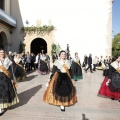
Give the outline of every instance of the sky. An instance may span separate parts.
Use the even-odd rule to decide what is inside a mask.
[[[75,52],[78,52],[80,56],[84,56],[84,54],[90,55],[88,54],[92,53],[100,55],[106,54],[106,51],[109,51],[109,44],[108,44],[106,39],[110,40],[111,39],[109,33],[112,31],[111,28],[107,28],[107,26],[109,18],[110,9],[111,7],[109,3],[110,0],[35,0],[35,2],[32,1],[34,0],[19,0],[21,12],[23,19],[24,24],[26,20],[28,20],[30,26],[32,25],[36,25],[36,20],[41,20],[41,25],[49,25],[48,21],[51,20],[51,24],[53,24],[56,28],[54,35],[55,33],[55,39],[56,43],[59,43],[61,47],[65,50],[67,46],[67,44],[69,44],[71,53],[73,57]]]
[[[113,35],[117,35],[115,34],[120,33],[120,0],[114,0],[114,2],[112,8],[112,25],[113,37],[115,36]]]

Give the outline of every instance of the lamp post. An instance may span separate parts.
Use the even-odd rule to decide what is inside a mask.
[[[70,52],[69,48],[69,44],[67,44],[67,58],[69,61]]]
[[[30,21],[26,20],[26,24],[28,27],[29,22]]]

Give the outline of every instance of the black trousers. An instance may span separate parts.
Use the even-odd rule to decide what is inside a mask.
[[[35,63],[35,68],[38,69],[38,63]]]
[[[96,69],[97,64],[93,64],[93,71],[97,70]]]
[[[34,62],[31,62],[30,67],[31,72],[33,67],[35,71],[35,68],[36,70],[35,63]]]
[[[87,71],[89,68],[92,73],[92,65],[91,64],[87,66],[89,67],[85,70]]]
[[[31,63],[26,63],[25,66],[25,70],[28,72],[30,72]]]

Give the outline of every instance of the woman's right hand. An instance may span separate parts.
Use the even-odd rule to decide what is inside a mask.
[[[107,82],[106,81],[106,86],[109,86],[109,84],[111,81],[109,78]]]
[[[74,85],[74,79],[71,79],[71,80]]]
[[[111,79],[108,79],[109,83],[111,82]]]

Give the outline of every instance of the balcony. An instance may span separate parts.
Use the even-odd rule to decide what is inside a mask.
[[[17,23],[15,19],[7,14],[1,9],[0,10],[0,22],[1,22],[7,25],[15,28],[17,25]]]

